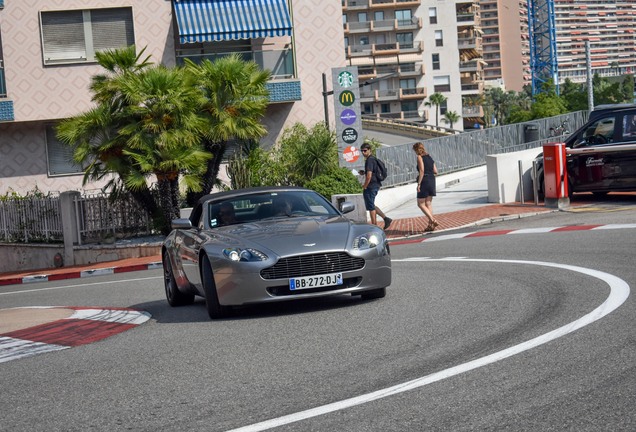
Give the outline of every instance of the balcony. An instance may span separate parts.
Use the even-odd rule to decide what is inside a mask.
[[[421,0],[368,0],[371,8],[376,9],[381,9],[394,8],[398,7],[401,8],[416,7],[421,4]]]
[[[418,87],[416,88],[410,88],[404,89],[400,88],[392,89],[384,89],[380,90],[366,89],[362,88],[360,91],[360,103],[397,101],[420,100],[425,99],[427,96],[426,88],[422,87]]]
[[[368,9],[369,7],[369,0],[343,0],[342,3],[343,11],[364,10]]]
[[[418,100],[425,99],[427,96],[426,87],[417,87],[415,88],[401,88],[399,92],[399,100]]]
[[[471,105],[473,106],[463,106],[462,109],[462,117],[466,118],[475,117],[483,117],[484,113],[483,108],[482,106],[477,106]]]
[[[459,63],[459,71],[462,72],[474,72],[481,71],[483,62],[480,60],[472,60],[470,61],[464,61]]]
[[[195,50],[178,49],[176,53],[177,64],[182,65],[186,57],[197,64],[206,59],[213,61],[219,58],[232,54],[238,54],[244,61],[253,61],[263,69],[271,71],[271,77],[267,85],[270,95],[270,102],[274,103],[289,102],[301,100],[300,82],[295,76],[293,57],[293,52],[291,49],[260,51],[219,52],[194,52]]]
[[[483,81],[480,81],[476,82],[466,82],[461,84],[461,94],[464,95],[473,95],[480,94],[484,91],[484,86]]]
[[[345,35],[355,33],[366,33],[370,32],[372,25],[370,21],[365,21],[363,22],[348,22],[343,25]]]

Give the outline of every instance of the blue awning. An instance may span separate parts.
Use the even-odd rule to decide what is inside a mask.
[[[291,36],[291,22],[286,0],[174,0],[174,6],[178,27],[180,42],[185,43],[205,42],[281,36]]]

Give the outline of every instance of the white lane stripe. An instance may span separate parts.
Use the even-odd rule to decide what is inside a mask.
[[[2,363],[43,353],[57,351],[71,348],[70,346],[66,346],[36,342],[0,336],[0,363]]]
[[[596,230],[600,230],[619,229],[623,229],[636,228],[636,224],[613,224],[609,225],[602,225],[591,229]]]
[[[552,231],[558,228],[559,227],[547,227],[545,228],[529,228],[516,230],[509,233],[507,234],[524,234],[543,233],[547,233]]]
[[[127,279],[112,281],[104,281],[89,283],[80,283],[73,285],[68,285],[56,287],[50,287],[44,288],[23,290],[0,293],[0,296],[5,295],[15,294],[30,293],[42,291],[46,291],[63,289],[72,288],[92,286],[111,284],[124,283],[139,281],[158,279],[163,279],[163,276],[154,276],[156,277],[139,278],[131,279]]]
[[[138,325],[147,321],[150,317],[149,313],[140,311],[103,309],[82,309],[74,311],[74,314],[65,319],[82,319],[100,321],[127,324],[134,324]]]
[[[427,243],[430,242],[443,240],[456,239],[461,239],[473,233],[471,232],[472,233],[452,234],[444,235],[430,238],[424,239]]]
[[[355,406],[418,388],[498,361],[507,358],[556,339],[581,328],[607,315],[625,302],[630,293],[629,285],[621,279],[608,273],[576,266],[547,262],[513,260],[477,259],[412,259],[394,260],[392,262],[409,261],[457,261],[532,265],[557,268],[577,272],[603,280],[610,286],[610,293],[607,299],[598,307],[591,312],[576,320],[557,329],[530,340],[484,357],[423,377],[363,395],[277,418],[234,429],[227,432],[253,432],[262,431]]]

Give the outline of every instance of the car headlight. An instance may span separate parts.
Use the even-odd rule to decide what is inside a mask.
[[[227,248],[223,250],[224,256],[232,261],[239,262],[239,261],[248,262],[253,261],[263,261],[267,259],[267,255],[255,249],[249,248],[245,249],[235,248]]]
[[[376,233],[366,233],[355,238],[353,242],[353,248],[362,250],[366,249],[370,249],[375,247],[382,243],[382,237]]]

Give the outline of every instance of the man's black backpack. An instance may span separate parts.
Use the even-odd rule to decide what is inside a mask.
[[[386,179],[387,175],[387,170],[385,165],[384,162],[376,157],[376,169],[375,174],[378,181],[383,181]]]

